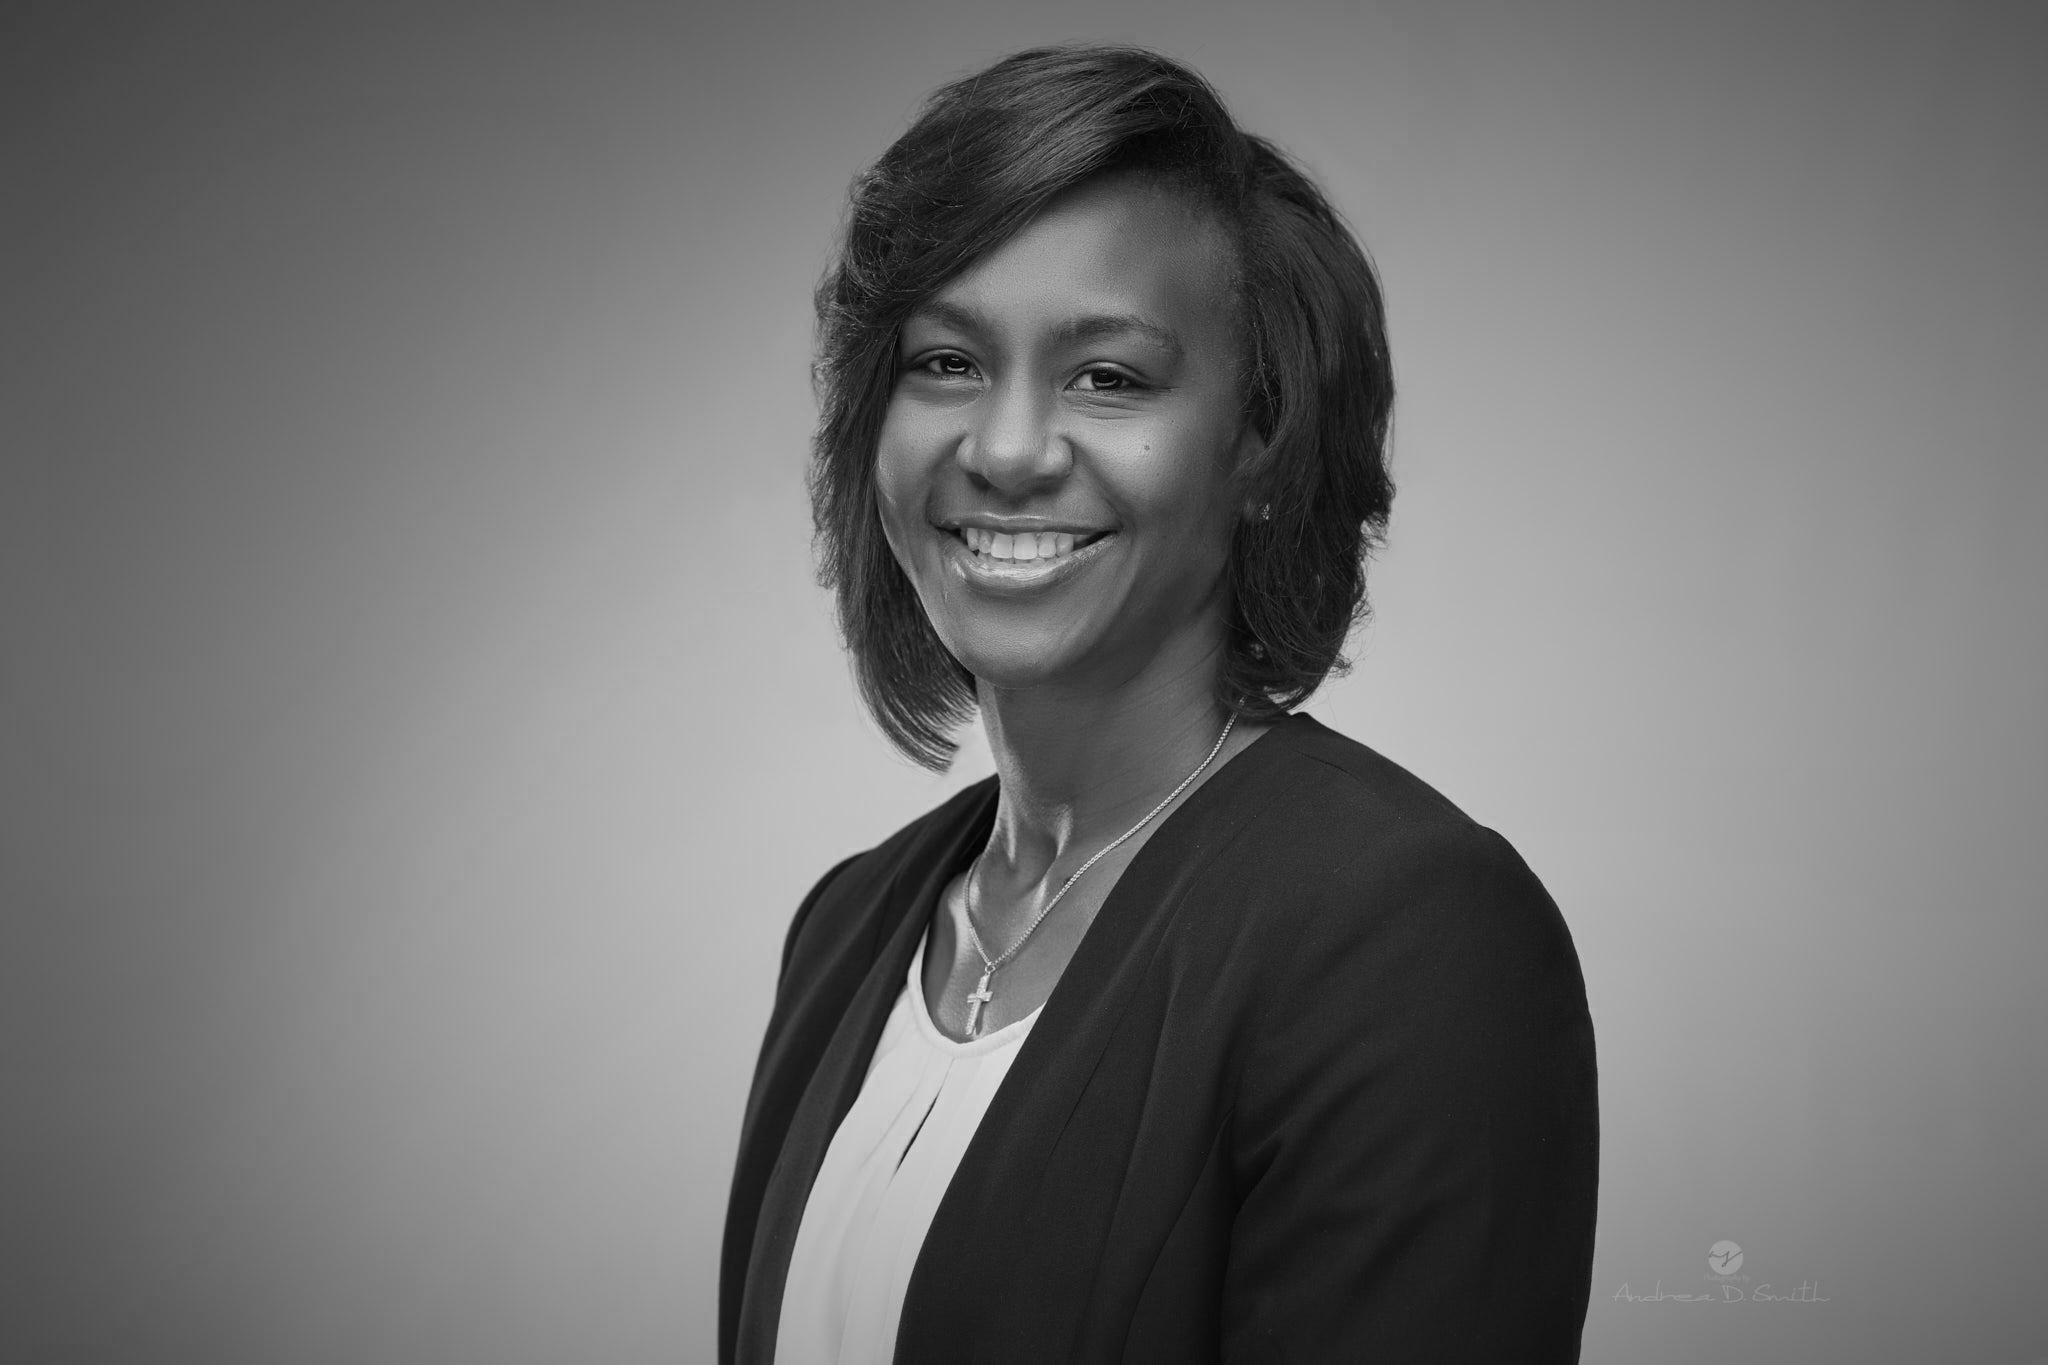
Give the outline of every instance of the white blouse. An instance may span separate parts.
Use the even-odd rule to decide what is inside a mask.
[[[886,1365],[891,1361],[908,1281],[934,1214],[983,1115],[1042,1009],[978,1039],[960,1043],[942,1035],[929,1016],[921,981],[925,944],[921,940],[856,1100],[835,1133],[810,1192],[789,1264],[780,1313],[775,1357],[779,1365]]]

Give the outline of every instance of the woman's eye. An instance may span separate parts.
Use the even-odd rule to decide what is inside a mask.
[[[971,376],[974,372],[972,363],[963,356],[955,354],[943,354],[929,357],[920,367],[935,376],[947,378],[962,378]]]
[[[1082,371],[1076,380],[1076,385],[1085,391],[1102,392],[1123,392],[1139,387],[1132,378],[1120,371],[1104,367],[1098,367]]]

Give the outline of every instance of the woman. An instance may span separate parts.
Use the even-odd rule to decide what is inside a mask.
[[[1546,1361],[1575,1359],[1589,1288],[1598,1146],[1593,1041],[1576,955],[1557,909],[1513,850],[1411,774],[1293,710],[1332,670],[1364,600],[1363,563],[1392,499],[1384,458],[1392,389],[1379,288],[1364,255],[1315,187],[1268,144],[1240,131],[1198,75],[1144,50],[1064,47],[1024,52],[936,93],[911,128],[856,185],[842,250],[819,295],[822,409],[812,486],[824,564],[867,702],[894,743],[934,768],[951,758],[950,731],[979,711],[998,773],[823,876],[797,911],[744,1125],[724,1248],[720,1352],[725,1361]]]

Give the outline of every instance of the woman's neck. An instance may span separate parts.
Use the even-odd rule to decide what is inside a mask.
[[[1043,876],[1057,863],[1071,863],[1088,856],[1132,826],[1202,763],[1223,729],[1226,713],[1214,697],[1221,652],[1219,648],[1178,666],[1168,665],[1111,690],[1082,692],[1046,687],[1006,691],[986,686],[979,689],[982,717],[1002,789],[990,853],[1029,881]]]

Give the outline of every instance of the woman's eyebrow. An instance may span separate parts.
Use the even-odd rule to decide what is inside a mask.
[[[1064,345],[1135,334],[1178,360],[1185,356],[1185,346],[1171,329],[1135,313],[1103,313],[1080,315],[1063,320],[1052,329],[1049,340]],[[912,314],[913,318],[952,328],[979,338],[991,336],[1000,330],[978,310],[944,300],[931,300],[919,306]]]
[[[978,338],[987,334],[989,330],[982,315],[971,308],[941,300],[928,300],[913,310],[908,321],[924,321],[973,335]]]
[[[1184,356],[1185,348],[1172,330],[1135,313],[1085,315],[1065,320],[1053,330],[1054,340],[1064,343],[1085,342],[1132,334],[1139,336],[1177,360]]]

